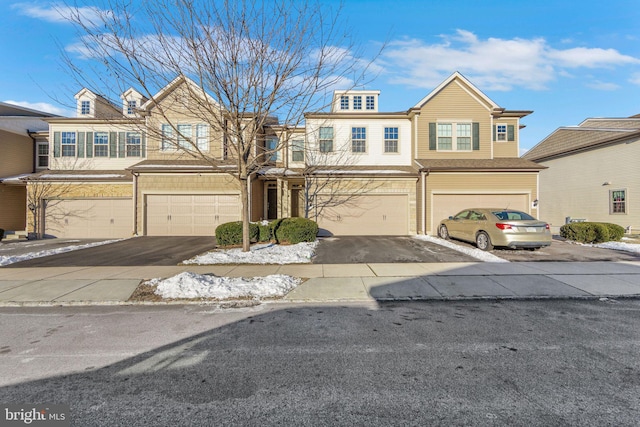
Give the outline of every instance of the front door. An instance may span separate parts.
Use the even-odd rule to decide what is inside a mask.
[[[277,188],[268,188],[267,193],[267,219],[277,219]]]

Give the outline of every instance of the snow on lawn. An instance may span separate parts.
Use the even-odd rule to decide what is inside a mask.
[[[315,252],[317,242],[304,242],[292,245],[281,245],[270,243],[252,245],[250,252],[242,252],[241,248],[225,249],[215,250],[192,258],[183,262],[183,264],[199,264],[203,265],[216,264],[284,264],[309,263]]]
[[[610,241],[612,242],[606,242],[598,244],[591,244],[586,246],[591,246],[599,248],[611,249],[616,250],[629,252],[636,253],[640,254],[640,244],[620,242]]]
[[[475,258],[481,261],[490,262],[510,262],[506,260],[498,257],[488,252],[486,252],[476,248],[470,248],[458,245],[450,241],[435,237],[427,235],[417,235],[413,238],[426,241],[440,245],[457,251]]]
[[[223,300],[225,299],[282,297],[301,283],[301,279],[285,275],[270,275],[265,277],[243,278],[234,278],[209,275],[201,275],[189,272],[184,272],[170,278],[164,279],[152,279],[148,284],[157,286],[155,293],[164,298],[186,299],[197,298],[211,298]]]
[[[49,256],[92,247],[116,242],[122,239],[118,239],[116,240],[112,240],[96,242],[80,245],[65,246],[53,249],[49,249],[35,252],[31,252],[17,255],[0,256],[0,266],[3,266],[31,259]]]

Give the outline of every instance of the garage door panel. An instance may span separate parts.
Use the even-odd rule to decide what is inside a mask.
[[[456,214],[465,209],[472,208],[507,208],[529,212],[529,194],[488,194],[434,194],[432,198],[433,201],[431,209],[432,214],[431,233],[435,234],[438,225],[440,221]]]
[[[45,214],[45,234],[65,238],[121,238],[131,236],[133,231],[133,205],[131,199],[68,199],[66,200],[52,200],[48,202]]]
[[[406,235],[408,231],[408,195],[364,195],[362,196],[344,196],[340,197],[332,196],[319,199],[320,211],[318,217],[318,223],[323,233],[335,235]]]
[[[209,194],[199,195],[146,195],[146,235],[153,235],[176,236],[180,235],[191,236],[196,235],[211,236],[215,235],[215,228],[221,223],[240,220],[240,201],[238,195],[221,195]],[[158,213],[166,211],[166,215]]]

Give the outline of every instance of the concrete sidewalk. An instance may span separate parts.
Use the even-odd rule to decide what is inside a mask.
[[[640,262],[539,262],[501,263],[473,262],[467,263],[337,264],[252,265],[146,267],[58,267],[36,268],[0,268],[0,305],[117,304],[124,304],[143,279],[165,278],[187,271],[202,274],[208,273],[220,276],[241,277],[266,276],[272,274],[284,274],[308,279],[281,300],[288,302],[314,302],[453,299],[522,298],[579,298],[640,296]]]

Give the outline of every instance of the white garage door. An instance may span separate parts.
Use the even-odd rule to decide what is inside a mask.
[[[436,194],[432,198],[433,202],[431,211],[432,213],[431,234],[435,234],[438,225],[440,221],[454,215],[463,210],[469,208],[506,208],[520,210],[529,213],[529,194]]]
[[[319,198],[319,206],[318,223],[322,234],[341,235],[408,235],[408,195],[364,195],[350,197],[346,196]]]
[[[44,224],[45,234],[63,238],[117,238],[130,237],[133,232],[133,206],[132,199],[64,199],[62,200],[51,200],[47,201]]]
[[[204,195],[146,195],[146,234],[157,236],[215,236],[215,229],[219,224],[241,220],[241,209],[239,195],[225,195],[208,194]]]

